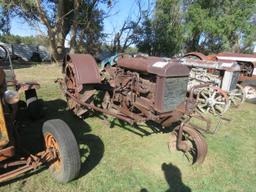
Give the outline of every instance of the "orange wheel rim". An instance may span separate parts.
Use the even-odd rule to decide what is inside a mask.
[[[48,133],[46,133],[44,137],[45,141],[45,144],[47,149],[51,148],[55,150],[54,151],[55,155],[53,156],[56,156],[55,160],[50,166],[54,168],[55,172],[56,171],[60,170],[61,165],[61,161],[59,155],[60,148],[58,143],[57,142],[55,138],[52,134]]]

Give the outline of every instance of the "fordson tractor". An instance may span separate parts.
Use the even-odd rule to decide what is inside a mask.
[[[74,112],[77,116],[84,117],[90,111],[97,111],[109,115],[133,125],[139,125],[140,123],[153,122],[164,128],[168,128],[173,127],[176,123],[180,124],[173,129],[170,145],[190,156],[194,163],[202,163],[207,153],[207,144],[198,127],[193,126],[190,122],[191,116],[195,117],[195,101],[193,92],[199,87],[192,87],[189,98],[186,98],[189,72],[189,68],[176,60],[172,60],[166,61],[159,57],[132,56],[123,54],[117,56],[115,65],[108,65],[100,71],[94,58],[88,54],[69,54],[64,58],[63,67],[64,78],[56,80],[60,85],[63,92],[67,99],[67,103],[70,110]],[[198,86],[203,87],[204,85]]]

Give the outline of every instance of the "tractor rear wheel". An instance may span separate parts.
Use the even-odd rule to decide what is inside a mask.
[[[57,158],[50,164],[49,169],[54,178],[58,181],[62,183],[66,183],[74,179],[78,176],[81,166],[79,150],[78,145],[74,136],[68,125],[60,119],[52,119],[54,120],[49,120],[44,123],[43,128],[43,132],[46,149],[53,149],[55,152],[56,150]]]

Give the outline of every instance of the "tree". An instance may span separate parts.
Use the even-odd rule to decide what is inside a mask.
[[[46,29],[49,40],[52,53],[54,59],[59,60],[63,58],[64,51],[64,47],[65,39],[69,33],[71,37],[70,45],[72,50],[76,44],[77,34],[79,27],[78,19],[88,14],[82,9],[86,6],[90,7],[89,11],[93,12],[94,10],[98,10],[99,3],[107,3],[110,1],[104,0],[33,0],[24,1],[16,0],[10,1],[6,0],[2,3],[2,7],[7,7],[8,10],[10,10],[17,15],[23,18],[27,21],[33,26],[38,26],[43,25]],[[85,22],[89,22],[86,19]]]
[[[137,7],[137,11],[134,11],[132,15],[128,15],[126,19],[124,21],[121,26],[118,30],[114,31],[114,37],[112,42],[110,46],[108,46],[110,51],[110,52],[114,53],[121,52],[126,52],[126,48],[127,49],[132,45],[136,44],[139,40],[140,39],[139,34],[140,26],[142,19],[142,14],[148,11],[144,10],[142,10],[142,5],[140,0],[136,0],[135,2]]]
[[[16,35],[7,34],[3,34],[5,35],[0,36],[0,41],[4,43],[13,44],[21,44],[38,45],[42,45],[46,47],[48,47],[49,46],[47,38],[44,36],[39,35],[35,36],[28,36],[24,37]]]
[[[256,38],[256,26],[255,22],[256,2],[255,0],[222,0],[218,1],[212,0],[157,0],[153,16],[151,17],[145,17],[140,28],[141,37],[140,41],[136,44],[140,51],[147,52],[154,55],[172,56],[184,52],[199,51],[208,54],[226,51],[235,52],[251,52],[255,46]]]
[[[207,53],[214,53],[223,51],[238,52],[242,52],[252,48],[256,38],[255,34],[256,28],[255,24],[251,21],[254,14],[256,10],[256,4],[255,0],[239,0],[241,1],[227,0],[218,1],[212,0],[198,0],[192,2],[188,8],[185,18],[186,19],[187,39],[187,51],[201,51]]]
[[[10,33],[10,19],[8,10],[1,8],[0,9],[0,32],[5,35]]]
[[[182,22],[183,17],[182,10],[182,0],[157,0],[153,16],[149,18],[149,15],[145,15],[143,19],[142,25],[140,26],[140,30],[142,39],[137,44],[139,51],[146,52],[151,55],[164,56],[172,56],[178,53],[182,48],[184,42],[183,33],[184,28]]]

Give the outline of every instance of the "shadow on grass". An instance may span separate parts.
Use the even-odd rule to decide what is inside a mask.
[[[170,188],[165,191],[168,192],[191,192],[192,190],[187,186],[183,183],[182,179],[182,175],[180,169],[176,166],[171,163],[169,164],[163,163],[162,166],[162,170],[164,174],[167,184],[168,182],[169,187]],[[150,192],[145,188],[143,188],[139,191],[142,192]]]
[[[110,128],[114,128],[116,126],[126,130],[135,134],[141,137],[148,136],[153,134],[162,133],[167,133],[171,132],[174,128],[180,124],[179,122],[173,123],[170,127],[166,128],[164,128],[159,124],[153,121],[148,121],[144,123],[146,124],[137,124],[131,125],[128,123],[122,120],[115,118],[111,120],[108,120],[106,116],[104,114],[98,113],[96,113],[92,115],[96,117],[97,117],[106,122],[106,124],[108,124]]]
[[[60,119],[64,121],[68,124],[75,136],[78,143],[80,149],[81,163],[82,163],[79,178],[84,176],[96,167],[103,157],[104,151],[104,145],[101,139],[97,135],[90,134],[91,130],[90,126],[83,120],[78,118],[66,109],[66,102],[62,100],[58,99],[59,100],[48,101],[44,103],[44,111],[45,115],[42,119],[35,121],[29,120],[26,111],[22,110],[17,114],[18,132],[20,136],[18,140],[19,148],[26,149],[25,154],[23,149],[19,151],[23,151],[15,155],[19,157],[30,154],[35,154],[40,151],[44,150],[44,142],[42,133],[41,128],[43,124],[46,120],[55,119]],[[41,167],[35,171],[32,171],[21,176],[1,184],[0,185],[1,186],[15,182],[19,180],[23,180],[30,176],[31,176],[45,170],[45,166]]]

